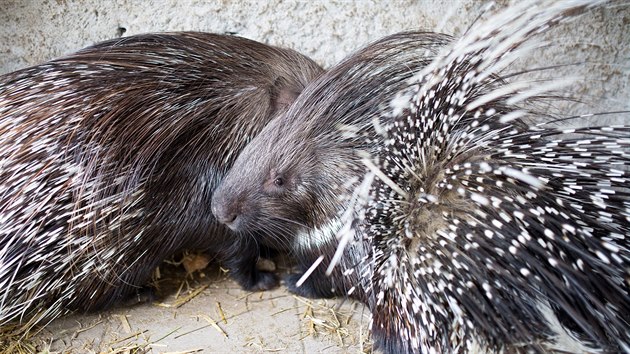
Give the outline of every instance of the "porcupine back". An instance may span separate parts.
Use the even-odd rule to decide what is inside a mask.
[[[367,293],[371,294],[372,330],[376,345],[390,353],[513,352],[629,352],[630,344],[629,244],[630,226],[630,126],[589,126],[567,129],[559,128],[553,118],[527,107],[557,86],[552,83],[501,80],[503,70],[550,27],[584,11],[592,2],[558,3],[541,2],[516,5],[476,25],[416,77],[416,85],[404,91],[392,110],[382,114],[395,117],[384,126],[382,149],[365,163],[371,168],[357,193],[365,199],[357,204],[353,231],[344,235],[372,250],[358,267],[369,279]]]
[[[217,224],[210,210],[210,200],[214,189],[241,149],[274,116],[286,109],[307,82],[322,71],[315,63],[294,51],[267,46],[244,38],[203,33],[182,32],[133,36],[101,43],[60,59],[5,75],[0,78],[0,193],[0,324],[33,316],[52,318],[70,309],[92,310],[110,305],[146,282],[154,268],[165,258],[182,249],[202,249],[215,253],[226,262],[241,285],[251,289],[262,289],[276,284],[273,275],[255,271],[258,242],[274,244],[273,240],[252,240],[262,235],[237,235]]]

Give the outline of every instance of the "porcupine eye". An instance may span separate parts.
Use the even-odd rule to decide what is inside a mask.
[[[271,195],[279,195],[284,193],[289,188],[290,180],[285,174],[281,174],[273,171],[265,182],[264,188],[267,193]]]

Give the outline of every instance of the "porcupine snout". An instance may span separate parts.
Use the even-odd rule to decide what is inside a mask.
[[[212,198],[211,205],[211,210],[217,221],[223,224],[235,232],[244,232],[256,230],[256,213],[255,198],[252,199],[250,191],[239,188],[234,189],[230,188],[226,188],[221,185],[215,192]]]
[[[211,204],[211,209],[217,220],[221,223],[227,226],[234,231],[238,230],[239,222],[242,218],[238,218],[241,213],[242,205],[239,198],[232,198],[226,194],[218,194],[213,197]]]

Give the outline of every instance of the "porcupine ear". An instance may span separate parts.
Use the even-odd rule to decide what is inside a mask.
[[[272,108],[272,113],[277,114],[286,111],[291,104],[295,101],[301,92],[301,88],[296,87],[292,87],[285,78],[278,77],[271,86],[270,91],[270,105]]]

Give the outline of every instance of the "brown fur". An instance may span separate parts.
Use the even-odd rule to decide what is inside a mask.
[[[9,301],[0,306],[0,324],[22,313],[30,314],[43,309],[50,317],[67,309],[93,309],[112,304],[146,282],[154,268],[165,258],[184,249],[201,249],[216,254],[230,270],[232,275],[245,289],[256,290],[271,288],[278,283],[273,274],[257,271],[255,266],[260,244],[276,244],[262,232],[234,233],[215,221],[210,208],[214,190],[241,150],[272,118],[285,111],[306,84],[320,74],[321,68],[307,58],[291,50],[272,47],[243,38],[205,33],[183,32],[142,35],[107,41],[60,59],[0,77],[0,156],[5,166],[0,173],[0,183],[11,186],[0,197],[0,216],[13,215],[0,226],[6,231],[0,238],[0,248],[9,247],[0,263],[14,261],[2,273],[15,275],[3,291]],[[30,304],[34,293],[42,297]],[[31,279],[42,279],[33,285]]]

